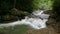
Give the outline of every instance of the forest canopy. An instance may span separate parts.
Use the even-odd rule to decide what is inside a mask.
[[[38,10],[38,9],[45,9],[45,10],[54,10],[54,13],[56,12],[57,15],[59,15],[60,14],[60,2],[59,2],[60,0],[0,0],[0,17],[6,16],[7,17],[8,16],[8,18],[6,18],[7,19],[11,17],[13,19],[13,17],[11,17],[11,16],[14,16],[15,18],[14,19],[20,18],[21,19],[23,16],[29,15],[30,13],[32,13],[33,10]],[[4,20],[3,18],[0,18],[0,20]],[[8,15],[11,15],[10,17]],[[16,16],[16,17],[15,16]]]

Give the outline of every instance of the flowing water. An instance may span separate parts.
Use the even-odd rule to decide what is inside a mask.
[[[22,19],[20,22],[19,20],[17,21],[5,24],[0,24],[0,27],[6,27],[18,25],[24,25],[22,24],[27,25],[34,29],[40,29],[48,27],[46,26],[46,22],[47,22],[50,15],[42,13],[45,11],[41,10],[37,10],[39,11],[33,11],[31,15],[25,17],[25,19]],[[30,17],[29,18],[29,16],[30,16]]]

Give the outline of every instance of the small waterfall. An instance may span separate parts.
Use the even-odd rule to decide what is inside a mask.
[[[6,27],[18,25],[23,25],[24,24],[29,26],[34,29],[40,29],[48,27],[46,26],[46,22],[47,22],[50,15],[42,13],[45,11],[41,10],[37,10],[39,11],[33,11],[31,15],[25,17],[25,19],[22,19],[20,22],[19,20],[17,21],[5,24],[0,24],[0,27]],[[30,17],[29,18],[29,16],[30,16]]]

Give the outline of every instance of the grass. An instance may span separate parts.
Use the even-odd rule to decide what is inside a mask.
[[[0,34],[23,34],[28,30],[28,26],[24,25],[19,25],[12,27],[8,27],[0,28]]]

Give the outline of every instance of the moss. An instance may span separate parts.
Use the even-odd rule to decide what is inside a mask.
[[[0,33],[3,34],[23,34],[28,30],[28,26],[24,25],[19,25],[12,27],[8,27],[0,28]]]

